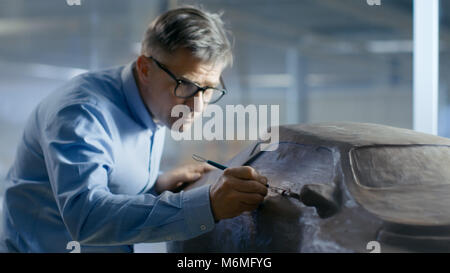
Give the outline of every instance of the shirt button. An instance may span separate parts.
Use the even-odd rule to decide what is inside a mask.
[[[200,228],[202,231],[206,230],[206,225],[202,224],[200,227]]]

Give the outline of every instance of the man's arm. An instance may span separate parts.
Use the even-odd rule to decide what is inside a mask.
[[[214,220],[210,205],[209,186],[203,186],[188,192],[173,193],[165,192],[158,196],[150,194],[132,195],[112,194],[108,187],[108,174],[114,166],[112,137],[105,118],[95,105],[85,104],[75,104],[61,108],[56,115],[48,121],[42,133],[41,143],[52,188],[61,216],[67,228],[74,240],[86,245],[118,245],[167,240],[182,240],[194,237],[209,231],[214,227]]]

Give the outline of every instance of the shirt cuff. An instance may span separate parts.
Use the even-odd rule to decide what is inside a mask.
[[[208,232],[214,229],[215,223],[213,214],[211,209],[210,198],[210,185],[206,185],[187,191],[183,191],[183,196],[182,200],[185,213],[187,227],[189,233],[191,237],[196,237],[200,235]]]

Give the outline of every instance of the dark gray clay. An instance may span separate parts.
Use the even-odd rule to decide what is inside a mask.
[[[269,178],[270,185],[289,190],[296,198],[287,197],[271,190],[263,203],[257,210],[233,218],[220,221],[213,231],[191,240],[167,243],[169,252],[369,252],[368,243],[375,240],[379,243],[381,252],[450,252],[450,139],[425,134],[409,130],[373,124],[351,123],[322,123],[316,124],[281,126],[279,148],[275,151],[261,151],[257,141],[225,164],[229,166],[250,165]],[[216,170],[189,188],[216,182],[222,171]]]

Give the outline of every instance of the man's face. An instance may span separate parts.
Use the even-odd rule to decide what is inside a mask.
[[[183,124],[182,131],[187,130],[192,124],[195,118],[199,117],[208,104],[203,103],[203,96],[202,92],[198,92],[195,97],[187,98],[180,98],[175,96],[174,89],[176,86],[176,82],[168,73],[163,70],[152,60],[141,55],[136,62],[136,71],[138,78],[139,91],[144,103],[154,119],[158,120],[171,129],[174,122],[182,117],[171,117],[171,111],[174,106],[182,104],[188,106],[191,111],[189,115]],[[187,50],[180,49],[171,54],[156,54],[151,56],[163,65],[179,79],[183,79],[188,80],[202,86],[217,87],[220,83],[220,78],[223,68],[223,63],[216,63],[212,64],[203,62],[194,56]],[[194,110],[194,98],[197,98],[197,104]]]

